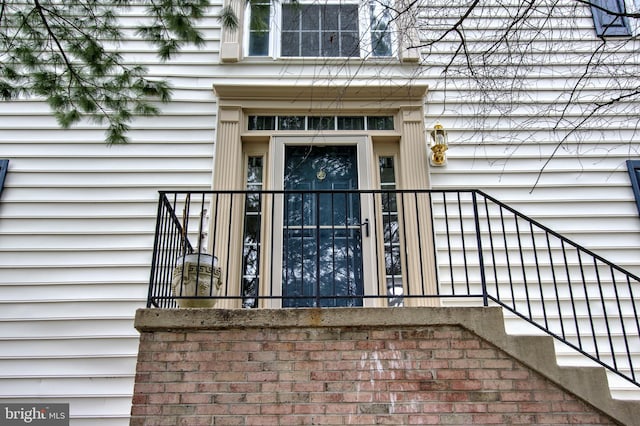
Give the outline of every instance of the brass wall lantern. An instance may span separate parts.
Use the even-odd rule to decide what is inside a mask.
[[[430,133],[432,140],[430,148],[432,152],[430,157],[430,161],[431,165],[436,166],[444,166],[446,163],[446,154],[445,152],[448,148],[448,139],[447,132],[441,124],[435,124],[433,129]]]

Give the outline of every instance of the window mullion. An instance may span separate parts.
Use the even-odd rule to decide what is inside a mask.
[[[317,33],[318,41],[318,49],[315,56],[319,57],[323,57],[324,41],[324,36],[323,31],[324,27],[324,23],[322,19],[322,10],[319,8],[317,9],[318,13],[318,35]]]
[[[376,17],[377,19],[375,7],[373,5],[371,0],[361,6],[366,12],[361,14],[362,18],[363,26],[365,29],[363,32],[363,47],[369,50],[362,55],[366,56],[375,56],[374,51],[374,42],[375,38],[373,35]]]
[[[358,17],[359,37],[360,57],[365,58],[372,55],[371,30],[371,13],[369,9],[369,3],[366,1],[361,1],[358,6]]]
[[[281,54],[280,45],[282,30],[280,23],[282,14],[282,2],[278,1],[272,1],[272,19],[271,23],[273,30],[270,35],[271,54],[273,58],[279,58]]]
[[[298,52],[299,56],[305,56],[303,53],[303,36],[304,32],[303,19],[303,9],[301,6],[298,12],[298,31],[299,29],[298,38],[299,36],[298,43]]]

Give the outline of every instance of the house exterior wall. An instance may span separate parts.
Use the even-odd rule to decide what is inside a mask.
[[[72,424],[122,425],[128,422],[139,333],[132,328],[134,311],[145,304],[158,189],[209,189],[212,184],[217,115],[213,84],[271,85],[288,83],[321,88],[325,85],[368,84],[397,85],[426,84],[430,87],[425,102],[425,128],[439,120],[449,132],[448,165],[429,169],[432,188],[479,188],[626,268],[638,272],[640,222],[623,161],[637,155],[635,121],[628,120],[633,104],[603,111],[604,118],[584,131],[574,133],[547,164],[559,141],[548,122],[562,118],[562,111],[552,111],[551,103],[567,93],[566,82],[578,82],[584,65],[597,43],[588,7],[569,4],[558,19],[558,27],[567,26],[574,44],[559,43],[554,55],[547,67],[520,80],[522,97],[499,100],[504,109],[488,111],[479,89],[467,85],[462,66],[458,77],[441,78],[452,49],[438,52],[422,47],[424,62],[372,61],[324,61],[310,65],[304,60],[246,60],[220,64],[221,29],[216,17],[220,4],[216,4],[203,24],[208,44],[202,49],[189,48],[166,64],[159,63],[151,47],[132,40],[121,48],[130,61],[149,66],[153,75],[168,78],[174,88],[174,102],[163,106],[161,117],[134,120],[129,145],[105,147],[102,128],[86,123],[60,131],[45,103],[27,99],[0,104],[0,158],[11,159],[0,206],[0,401],[40,400],[71,403]],[[447,11],[443,6],[431,1],[420,17]],[[622,52],[625,66],[637,67],[638,55]],[[124,21],[132,23],[143,17],[133,8]],[[595,81],[592,87],[596,94],[604,84]],[[486,72],[500,75],[497,65]],[[568,114],[577,123],[580,115]]]

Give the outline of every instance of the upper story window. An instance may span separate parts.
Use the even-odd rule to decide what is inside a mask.
[[[591,8],[596,34],[600,37],[631,36],[631,31],[629,20],[623,15],[626,13],[625,0],[591,0]]]
[[[310,2],[303,0],[292,2],[261,0],[251,0],[249,6],[247,53],[250,56],[290,57],[385,57],[392,56],[391,10],[386,0],[365,0],[363,4],[356,1],[328,1],[324,3]]]

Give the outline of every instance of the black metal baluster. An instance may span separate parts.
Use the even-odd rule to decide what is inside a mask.
[[[613,344],[607,311],[602,286],[597,260],[594,257],[594,266],[595,274],[597,281],[598,288],[603,311],[602,310],[605,323],[607,335],[611,352],[614,368],[617,369],[617,362],[614,345]]]
[[[462,204],[460,194],[460,192],[457,192],[458,213],[460,220],[460,227],[462,250],[463,260],[465,277],[466,289],[466,295],[470,295],[470,290],[469,267],[467,259],[467,253],[465,237],[464,224],[464,219],[462,211]]]
[[[405,204],[405,192],[398,192],[398,195],[402,195],[400,196],[401,202],[402,220],[401,222],[406,225],[406,220],[405,213],[406,209]],[[408,297],[412,297],[411,290],[411,286],[408,284],[411,282],[410,271],[409,273],[410,268],[407,266],[405,273],[407,284],[406,288]],[[403,235],[404,239],[403,241],[407,242],[407,238],[406,231],[407,227],[403,225]],[[407,245],[406,243],[404,249],[405,255],[405,259],[409,258],[407,250]],[[399,214],[400,212],[398,210],[398,220],[400,223]],[[396,204],[398,201],[396,196],[396,198]]]
[[[475,227],[476,231],[477,245],[480,276],[481,281],[483,302],[483,306],[488,306],[488,302],[486,281],[484,265],[484,259],[482,241],[479,218],[478,213],[476,192],[472,192],[472,197],[474,217]],[[467,283],[467,289],[469,294],[469,286]]]
[[[579,326],[577,313],[575,304],[576,304],[574,297],[571,276],[567,257],[566,250],[565,242],[561,239],[561,244],[565,266],[566,273],[567,277],[567,281],[574,321],[578,342],[578,346],[581,350],[583,349],[581,335]]]
[[[454,268],[452,256],[451,233],[449,225],[449,217],[448,212],[446,192],[442,192],[443,200],[443,207],[444,211],[445,225],[447,241],[447,249],[449,264],[450,275],[451,291],[452,295],[456,295],[455,294]]]
[[[159,289],[156,293],[160,299],[159,301],[162,307],[172,307],[174,303],[171,286],[172,282],[172,273],[177,257],[174,253],[180,253],[179,250],[182,245],[180,240],[181,234],[180,230],[177,231],[176,223],[172,219],[169,202],[165,197],[163,201],[163,213],[164,233],[161,239],[161,251],[164,261],[163,265],[168,265],[160,273],[158,280]]]
[[[633,309],[634,316],[636,327],[637,334],[635,334],[635,337],[640,337],[640,323],[634,297],[630,278],[627,274],[627,284],[629,291],[629,297],[631,305]],[[633,380],[636,381],[635,369],[631,364],[631,372]]]
[[[536,270],[539,289],[541,301],[541,306],[544,320],[546,329],[549,329],[549,325],[547,315],[542,284],[542,280],[540,271],[540,267],[538,259],[537,248],[535,240],[535,235],[533,227],[533,223],[529,222],[532,242],[532,250],[533,250],[535,266]]]
[[[509,253],[509,248],[506,229],[505,225],[504,214],[504,210],[502,206],[499,206],[501,225],[503,236],[505,255],[506,264],[507,268],[506,268],[508,276],[511,296],[511,300],[513,309],[516,309],[516,305],[513,279],[511,271],[511,263]]]
[[[551,243],[550,245],[549,233],[545,231],[545,235],[549,256],[549,260],[551,271],[552,279],[556,301],[561,331],[563,340],[567,338],[566,337],[564,326],[564,320],[562,315],[562,311],[561,307],[560,298],[558,291],[557,281],[555,271],[555,267],[553,257]]]
[[[626,331],[626,328],[624,322],[624,318],[620,302],[619,293],[618,295],[617,285],[614,272],[614,268],[610,267],[611,278],[618,310],[622,332],[624,342],[628,361],[630,368],[632,368],[632,362],[628,338]]]
[[[518,216],[514,214],[514,220],[516,228],[517,241],[518,245],[518,250],[520,257],[521,266],[523,277],[523,286],[525,293],[526,303],[528,311],[528,317],[531,321],[533,319],[528,288],[527,277],[525,262],[523,252],[523,248],[519,224],[519,220]]]
[[[584,269],[581,256],[581,252],[579,248],[577,248],[578,259],[582,280],[584,291],[585,296],[585,300],[587,308],[589,321],[591,328],[592,337],[597,360],[600,359],[598,344],[594,325],[593,320],[587,287]]]
[[[431,235],[433,251],[435,272],[436,290],[436,295],[441,295],[440,287],[439,268],[439,260],[437,252],[436,235],[435,222],[434,217],[433,206],[434,202],[433,197],[433,192],[429,191],[428,195],[429,209],[431,229],[432,230]]]
[[[487,226],[489,238],[492,263],[492,267],[493,271],[496,295],[496,299],[500,299],[500,292],[498,283],[497,268],[495,253],[495,247],[493,237],[493,231],[491,223],[491,218],[488,205],[487,198],[483,197],[485,209],[485,213],[487,221]]]

